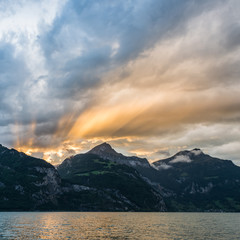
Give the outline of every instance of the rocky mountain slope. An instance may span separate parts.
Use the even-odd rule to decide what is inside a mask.
[[[55,168],[50,164],[43,160],[28,156],[13,149],[9,149],[0,145],[0,210],[20,210],[39,209],[41,210],[55,208],[58,201],[58,196],[61,191],[61,179]]]
[[[158,183],[162,193],[165,191],[164,197],[168,210],[175,211],[240,211],[240,168],[232,163],[232,161],[215,158],[203,153],[200,149],[194,149],[191,151],[182,151],[169,158],[155,162],[152,166],[157,169],[159,173],[155,179],[148,175],[155,183]]]
[[[96,210],[113,211],[131,211],[167,211],[163,200],[161,196],[153,187],[143,180],[139,173],[133,168],[129,166],[129,163],[125,164],[126,160],[123,155],[123,164],[120,164],[121,158],[110,160],[103,156],[104,152],[100,150],[100,153],[103,158],[95,154],[90,153],[83,154],[79,154],[65,160],[58,168],[59,173],[62,179],[66,180],[73,184],[82,184],[92,189],[96,189],[96,194],[99,196],[94,198],[89,197],[88,203],[92,206],[96,206]],[[106,155],[109,156],[109,151],[106,151]],[[104,145],[103,145],[98,148],[101,149]],[[131,157],[129,161],[133,161]],[[96,147],[94,151],[98,150]]]

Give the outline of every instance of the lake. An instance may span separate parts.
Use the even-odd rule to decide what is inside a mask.
[[[0,212],[0,239],[91,239],[142,239],[146,240],[151,239],[196,239],[228,239],[226,240],[240,239],[240,213],[129,213],[77,212]]]

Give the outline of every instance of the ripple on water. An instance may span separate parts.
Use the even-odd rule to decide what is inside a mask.
[[[142,239],[146,240],[157,239],[216,239],[220,240],[227,239],[240,239],[240,230],[239,226],[240,218],[240,213],[91,213],[69,212],[19,213],[0,213],[0,239],[49,239],[53,240],[58,239]]]

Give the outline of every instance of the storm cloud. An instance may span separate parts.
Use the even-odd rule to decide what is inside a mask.
[[[0,125],[1,129],[0,143],[57,162],[72,153],[83,151],[99,142],[107,140],[119,149],[127,153],[154,158],[174,153],[178,149],[200,147],[216,156],[237,160],[240,153],[238,148],[240,141],[235,133],[239,132],[240,108],[240,69],[240,3],[236,0],[223,1],[167,0],[132,0],[122,1],[98,0],[78,1],[74,0],[30,1],[2,1],[0,8]]]

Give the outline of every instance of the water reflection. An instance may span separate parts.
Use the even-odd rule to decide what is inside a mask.
[[[170,239],[239,239],[240,233],[239,226],[240,218],[240,214],[206,213],[82,213],[74,212],[70,213],[62,212],[55,213],[50,212],[42,213],[35,213],[0,213],[0,239],[90,239]]]

